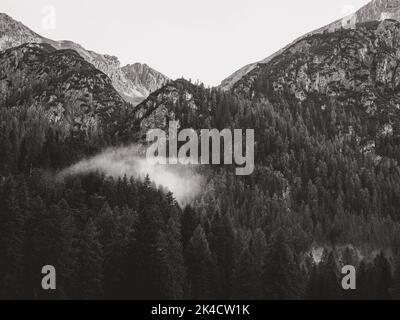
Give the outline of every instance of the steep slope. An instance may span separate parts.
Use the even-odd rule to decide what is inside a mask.
[[[4,13],[0,13],[0,51],[4,50],[9,48],[18,46],[24,43],[42,42],[43,38],[25,26],[21,23],[16,21]]]
[[[258,65],[250,72],[234,85],[232,90],[238,95],[251,99],[257,97],[267,97],[270,101],[288,106],[295,116],[295,109],[300,108],[301,112],[305,111],[321,116],[342,110],[349,115],[360,116],[363,122],[356,124],[347,119],[337,125],[337,131],[350,134],[362,141],[366,149],[373,149],[376,139],[383,136],[400,137],[400,23],[393,20],[387,20],[380,22],[370,22],[357,25],[356,29],[341,30],[331,33],[313,35],[296,43],[267,63]],[[333,115],[330,121],[336,121]]]
[[[334,32],[312,35],[294,44],[267,63],[259,63],[233,86],[232,90],[217,94],[181,80],[171,83],[154,93],[136,109],[137,118],[141,119],[142,129],[156,126],[163,127],[169,119],[195,119],[190,122],[202,121],[201,125],[212,122],[202,120],[211,116],[226,120],[222,124],[231,126],[228,119],[237,117],[238,104],[245,105],[244,109],[252,108],[260,102],[262,108],[266,108],[265,101],[274,105],[282,115],[289,112],[295,120],[299,115],[307,120],[309,132],[315,135],[323,135],[328,139],[339,139],[350,138],[356,141],[354,148],[387,156],[387,152],[379,149],[379,145],[384,147],[390,144],[396,145],[400,135],[400,23],[393,20],[359,23],[356,28],[338,30]]]
[[[122,68],[122,70],[128,80],[135,85],[136,88],[140,91],[143,96],[147,97],[151,93],[159,89],[169,81],[167,77],[145,64],[136,63],[131,65],[127,65]]]
[[[167,84],[160,89],[154,92],[143,102],[135,108],[135,117],[138,122],[143,133],[150,129],[158,128],[165,129],[168,127],[168,121],[179,120],[183,118],[185,113],[186,114],[191,111],[197,114],[199,101],[196,101],[195,97],[197,91],[202,91],[202,89],[184,79],[178,79]]]
[[[0,51],[27,43],[47,43],[57,49],[71,49],[77,51],[84,59],[92,64],[98,69],[108,75],[111,80],[115,88],[125,100],[135,105],[141,102],[147,97],[149,93],[161,87],[165,82],[166,77],[160,73],[152,69],[153,81],[148,82],[144,81],[140,83],[130,80],[122,69],[118,58],[114,56],[99,54],[95,52],[87,50],[80,45],[70,41],[54,41],[43,37],[37,34],[25,26],[21,23],[16,21],[4,13],[0,13]],[[144,76],[132,74],[140,68],[130,70],[130,77],[134,79]],[[142,69],[147,68],[143,66]]]
[[[373,0],[353,14],[336,21],[328,25],[307,34],[294,41],[293,43],[285,47],[274,54],[261,61],[248,65],[238,70],[221,82],[221,88],[225,90],[231,89],[235,84],[238,81],[248,73],[252,71],[256,67],[258,63],[267,63],[283,52],[293,44],[305,38],[315,34],[320,34],[328,32],[334,32],[342,28],[345,29],[354,28],[357,23],[360,23],[378,20],[391,19],[400,21],[400,0]]]
[[[391,19],[400,20],[400,0],[373,0],[355,13],[355,22],[363,22],[376,20]]]
[[[73,50],[57,50],[47,44],[25,44],[21,46],[6,50],[0,53],[0,106],[5,109],[14,110],[19,113],[25,110],[36,113],[50,126],[60,128],[66,135],[72,132],[85,133],[89,135],[100,131],[112,134],[118,131],[120,115],[129,109],[126,103],[114,89],[110,80],[107,76],[85,60]]]

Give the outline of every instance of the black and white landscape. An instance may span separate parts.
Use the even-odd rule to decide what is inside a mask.
[[[173,80],[145,64],[133,63],[122,67],[117,57],[93,52],[74,42],[46,39],[5,13],[0,13],[0,299],[158,299],[162,300],[203,299],[273,300],[312,299],[399,299],[400,293],[400,0],[374,0],[351,15],[303,36],[271,56],[238,70],[215,88],[182,78]],[[145,161],[146,132],[151,129],[166,129],[171,120],[179,121],[181,129],[255,129],[255,172],[248,176],[236,176],[234,165],[152,166]],[[57,290],[43,290],[43,266],[53,266],[57,274]],[[343,266],[354,266],[356,287],[348,290],[343,286]],[[177,47],[185,42],[181,39],[175,39]],[[264,32],[264,41],[268,41],[268,32]]]

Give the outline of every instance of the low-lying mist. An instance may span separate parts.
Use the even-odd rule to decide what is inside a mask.
[[[82,160],[59,173],[57,177],[63,179],[65,176],[81,174],[92,172],[98,172],[114,178],[124,177],[125,176],[139,179],[143,179],[148,175],[153,182],[158,186],[162,186],[172,192],[177,200],[181,205],[185,204],[195,197],[200,192],[201,188],[202,178],[200,174],[196,173],[193,166],[175,165],[155,165],[150,163],[143,154],[140,146],[135,145],[127,147],[110,148],[93,157]]]
[[[392,251],[388,249],[383,250],[381,249],[375,249],[366,245],[360,247],[354,246],[351,244],[344,244],[342,245],[337,245],[333,247],[330,245],[320,246],[316,245],[311,248],[307,255],[313,259],[313,263],[320,264],[324,256],[326,250],[329,252],[333,251],[337,257],[339,261],[345,261],[344,256],[346,255],[346,251],[350,252],[355,264],[356,262],[358,265],[361,261],[372,262],[375,258],[378,255],[383,251],[387,257],[392,257],[393,255]]]

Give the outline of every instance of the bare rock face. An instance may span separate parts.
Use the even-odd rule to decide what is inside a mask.
[[[14,20],[10,17],[4,13],[0,13],[0,51],[26,43],[42,42],[43,38],[22,24]]]
[[[6,14],[0,13],[0,51],[1,51],[27,43],[47,43],[57,49],[68,49],[75,50],[83,58],[108,76],[112,81],[114,87],[126,101],[134,105],[138,104],[146,98],[150,93],[164,85],[167,78],[163,75],[155,70],[151,69],[152,80],[139,82],[134,79],[138,78],[142,78],[144,75],[135,75],[136,68],[131,69],[129,73],[129,77],[127,77],[126,72],[122,69],[118,58],[114,56],[99,54],[95,52],[87,50],[80,45],[70,41],[54,41],[43,37],[37,34],[25,26],[21,23],[14,20]]]
[[[314,34],[320,34],[328,32],[332,33],[342,29],[348,29],[355,28],[356,24],[372,21],[381,21],[387,19],[391,19],[400,21],[400,0],[373,0],[355,13],[334,22],[317,30],[311,32],[301,37],[291,44],[287,46],[270,56],[261,61],[246,66],[240,69],[230,76],[221,82],[220,88],[224,90],[229,90],[243,77],[254,69],[255,69],[258,63],[267,63],[286,50],[293,44]]]
[[[124,66],[122,70],[127,79],[132,82],[142,95],[147,97],[153,92],[159,89],[166,84],[169,80],[167,77],[145,64],[135,63],[135,64]]]

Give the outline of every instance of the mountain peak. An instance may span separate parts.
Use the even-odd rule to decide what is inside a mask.
[[[224,90],[229,90],[247,74],[256,68],[259,63],[267,63],[280,54],[295,43],[311,35],[320,34],[327,32],[331,33],[341,29],[354,28],[359,23],[374,21],[380,21],[390,19],[400,21],[400,0],[373,0],[354,13],[347,16],[319,29],[313,31],[297,39],[287,46],[261,61],[244,66],[222,81],[220,87]]]
[[[5,19],[10,18],[8,15],[2,12],[0,12],[0,19]]]
[[[15,20],[5,13],[1,12],[0,13],[0,21],[17,21]]]
[[[67,40],[59,41],[54,41],[43,37],[33,31],[21,23],[4,13],[0,13],[0,51],[19,46],[26,43],[47,43],[59,50],[71,49],[77,52],[81,57],[108,76],[112,81],[114,87],[125,100],[136,105],[142,101],[153,91],[161,87],[168,79],[168,78],[144,64],[134,64],[129,66],[128,77],[123,69],[118,58],[114,56],[105,54],[100,54],[86,49],[80,45],[72,41]]]
[[[151,93],[159,89],[169,81],[170,79],[164,75],[157,71],[151,68],[147,64],[137,63],[129,64],[123,67],[122,70],[124,74],[131,82],[135,84],[136,87],[142,89],[143,95],[147,96]]]
[[[41,37],[37,34],[25,26],[21,23],[13,19],[5,13],[0,13],[0,51],[2,51],[9,48],[18,46],[24,43],[43,42]]]
[[[0,52],[0,104],[24,108],[28,106],[40,110],[48,121],[54,125],[62,127],[66,130],[85,130],[94,132],[112,116],[117,117],[122,108],[127,108],[126,104],[114,88],[109,78],[82,57],[75,51],[70,49],[62,50],[57,50],[47,43],[27,43],[20,46],[11,48]]]

